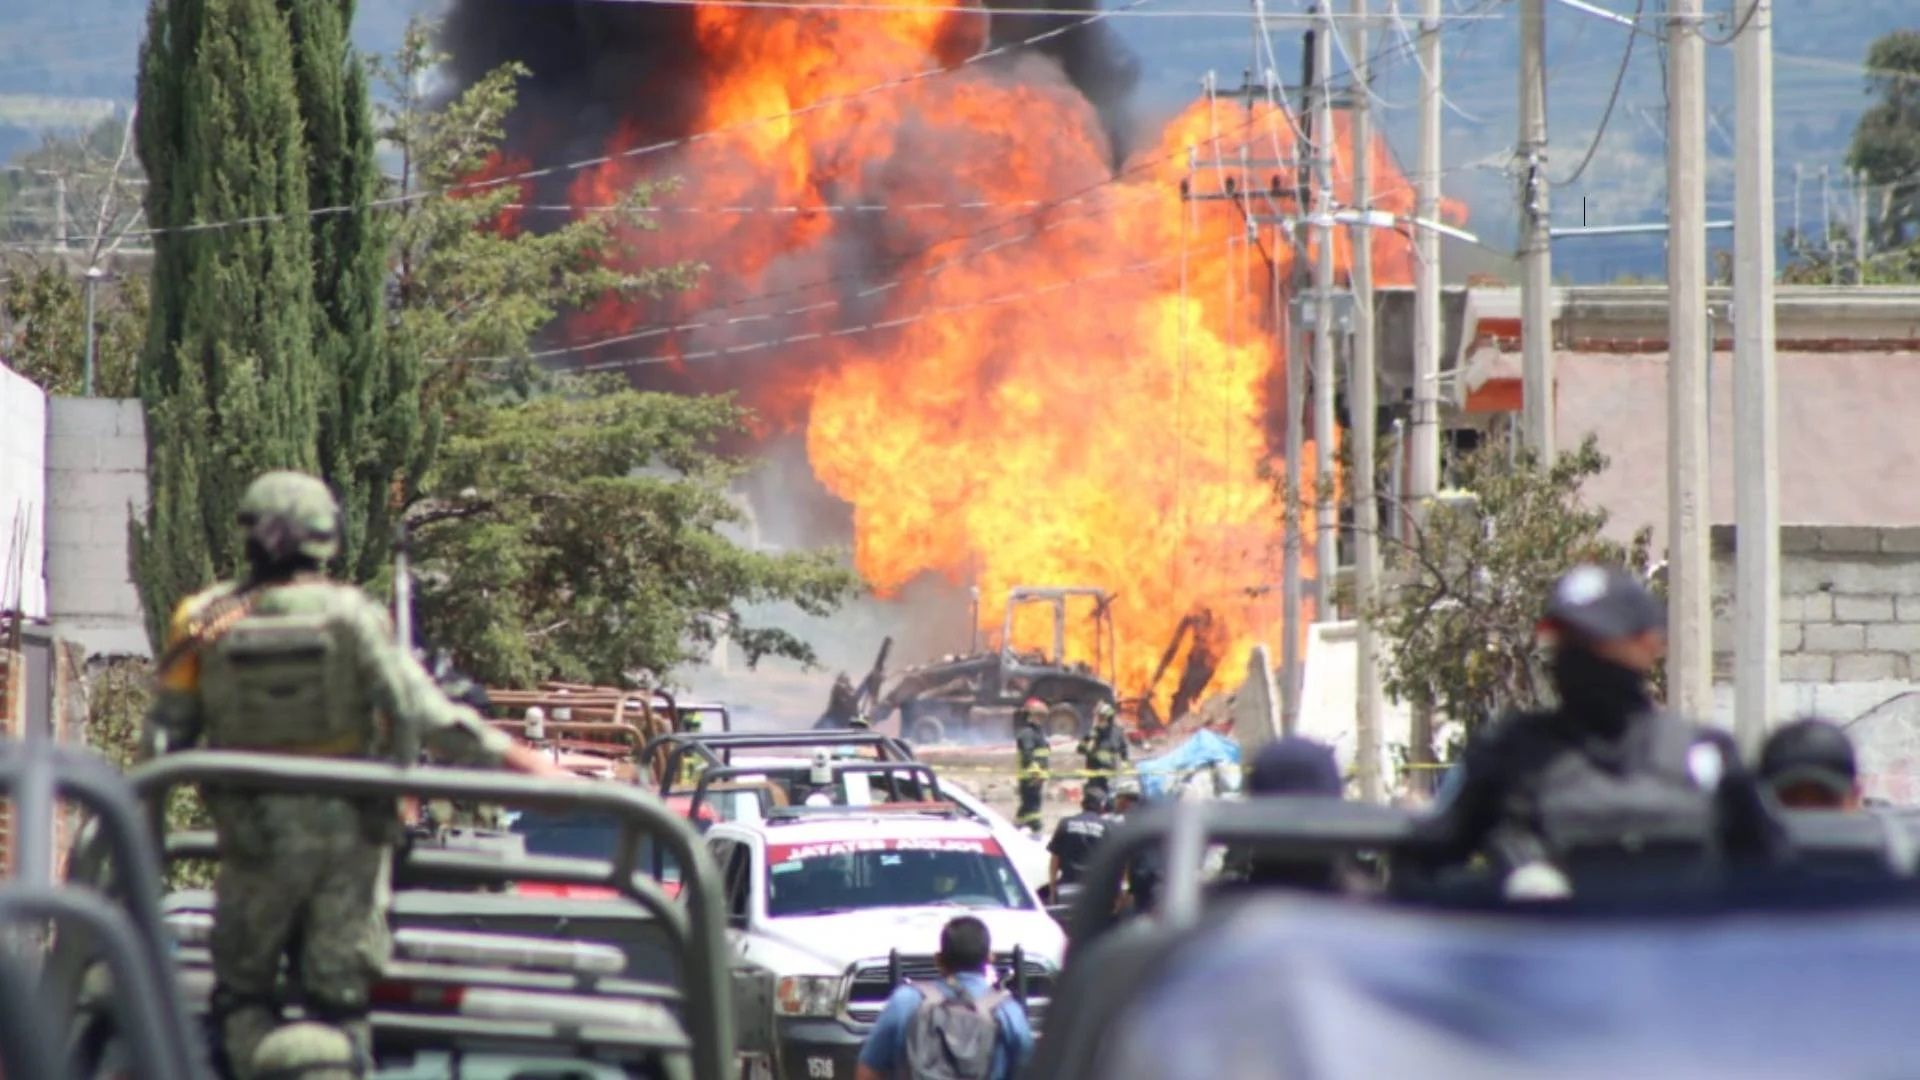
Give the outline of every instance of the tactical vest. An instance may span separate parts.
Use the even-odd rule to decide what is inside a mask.
[[[1719,848],[1714,794],[1695,779],[1689,759],[1697,743],[1692,725],[1663,711],[1638,718],[1627,728],[1618,762],[1602,762],[1586,749],[1571,746],[1551,760],[1522,797],[1533,802],[1530,815],[1544,855],[1565,871],[1578,893],[1584,884],[1624,885],[1620,875],[1671,883],[1707,877],[1718,864]]]
[[[379,740],[356,666],[355,648],[347,627],[329,612],[286,614],[249,614],[208,646],[203,655],[200,682],[208,746],[216,748],[333,757],[369,756]]]

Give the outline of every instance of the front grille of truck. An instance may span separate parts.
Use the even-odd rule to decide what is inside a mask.
[[[865,961],[855,966],[849,984],[846,1018],[856,1023],[869,1024],[875,1021],[892,990],[888,960]],[[1022,964],[1026,975],[1027,1010],[1033,1026],[1038,1029],[1052,992],[1054,973],[1051,967],[1037,960],[1025,959]],[[940,977],[934,957],[926,955],[907,956],[899,956],[899,975],[902,980],[934,981]],[[1000,986],[1010,992],[1013,988],[1013,959],[1011,954],[995,954],[993,963]]]

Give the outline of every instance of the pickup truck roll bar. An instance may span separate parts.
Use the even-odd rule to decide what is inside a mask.
[[[1420,835],[1420,817],[1408,811],[1362,803],[1313,798],[1263,797],[1243,801],[1179,802],[1152,807],[1129,818],[1096,849],[1072,911],[1069,938],[1075,948],[1095,938],[1115,924],[1114,907],[1130,860],[1152,847],[1161,847],[1166,852],[1160,914],[1171,926],[1184,927],[1198,920],[1203,859],[1210,844],[1227,843],[1282,857],[1328,856],[1367,850],[1413,855],[1427,845]],[[1920,875],[1920,815],[1880,812],[1785,811],[1776,815],[1795,860],[1851,860],[1894,881],[1911,881]]]
[[[465,800],[539,810],[592,813],[614,818],[623,834],[612,861],[542,856],[413,851],[406,856],[454,876],[486,883],[534,879],[609,887],[659,918],[682,949],[695,1080],[722,1080],[732,1075],[733,1038],[727,954],[724,939],[725,911],[717,868],[689,825],[653,798],[625,785],[536,779],[506,773],[430,767],[402,767],[376,762],[217,751],[193,751],[164,755],[133,770],[128,777],[162,823],[159,811],[172,789],[186,784],[288,790],[339,796]],[[636,865],[640,837],[650,837],[671,852],[681,872],[682,909],[654,881],[642,875]],[[204,840],[170,845],[172,855],[202,854]]]
[[[97,755],[38,739],[24,742],[0,741],[0,789],[14,796],[16,851],[15,875],[0,885],[0,923],[15,925],[51,920],[61,929],[35,998],[54,1003],[59,1012],[44,1031],[66,1032],[86,968],[93,959],[105,960],[112,977],[111,1006],[118,1024],[143,1050],[131,1067],[142,1080],[192,1080],[206,1073],[206,1062],[175,989],[175,972],[158,903],[162,882],[159,860],[145,834],[139,804],[120,773]],[[113,861],[117,904],[105,892],[54,882],[51,840],[56,800],[62,796],[91,810],[95,842]],[[14,985],[0,987],[8,995],[19,991],[17,970]]]
[[[886,777],[889,795],[897,795],[900,783],[911,783],[919,788],[920,802],[944,802],[937,775],[928,764],[916,762],[863,761],[842,760],[831,763],[836,777],[848,774],[877,775]],[[770,769],[764,765],[713,765],[702,771],[691,798],[687,815],[688,819],[697,819],[698,812],[707,800],[711,785],[741,778],[764,776]],[[806,763],[796,763],[794,767],[804,769]],[[848,807],[835,806],[841,811]]]
[[[1165,849],[1160,913],[1166,922],[1180,927],[1196,921],[1200,907],[1203,863],[1209,845],[1220,843],[1242,844],[1264,853],[1293,856],[1331,855],[1369,849],[1405,850],[1415,843],[1415,817],[1405,811],[1369,804],[1317,798],[1267,797],[1241,801],[1173,802],[1131,815],[1096,848],[1074,904],[1069,927],[1070,949],[1092,940],[1116,923],[1115,902],[1124,883],[1127,866],[1137,856],[1156,846]]]
[[[757,733],[747,732],[708,733],[676,732],[658,736],[648,741],[637,756],[642,765],[654,763],[664,751],[666,762],[658,772],[660,794],[672,793],[674,781],[688,755],[699,755],[709,766],[730,764],[734,751],[820,748],[832,750],[867,747],[874,748],[882,761],[912,762],[916,759],[911,747],[895,737],[872,731],[832,731],[820,732]]]

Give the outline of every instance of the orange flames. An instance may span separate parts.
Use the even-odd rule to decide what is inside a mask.
[[[675,339],[674,354],[747,347],[732,367],[744,397],[765,413],[803,424],[814,473],[854,509],[856,566],[882,596],[929,571],[981,587],[983,623],[997,630],[997,603],[1014,584],[1087,584],[1113,591],[1120,689],[1138,693],[1184,615],[1210,608],[1226,679],[1237,679],[1248,648],[1278,633],[1281,509],[1264,465],[1279,465],[1283,355],[1276,349],[1270,269],[1285,283],[1294,253],[1265,226],[1254,245],[1232,203],[1182,201],[1191,147],[1194,192],[1221,190],[1214,160],[1291,159],[1297,148],[1286,116],[1233,102],[1195,103],[1117,170],[1095,110],[1048,58],[1032,55],[956,67],[982,46],[985,17],[930,9],[795,14],[733,7],[695,9],[705,83],[695,131],[728,128],[667,158],[642,158],[648,176],[682,178],[666,207],[802,207],[817,211],[671,215],[659,232],[634,234],[623,257],[642,267],[687,257],[710,267],[699,288],[662,311],[605,305],[572,328],[582,338],[692,318],[718,324]],[[603,204],[643,173],[630,160],[581,176],[573,200]],[[1413,194],[1382,146],[1373,149],[1377,207],[1410,213]],[[1374,233],[1377,281],[1410,279],[1410,245],[1397,232]],[[1267,167],[1238,178],[1243,187],[1292,189],[1292,171]],[[859,91],[937,63],[953,69],[867,95]],[[849,94],[849,100],[770,122],[733,126]],[[617,135],[615,151],[646,141],[638,128]],[[884,214],[834,208],[883,203]],[[1072,644],[1090,657],[1091,635]]]

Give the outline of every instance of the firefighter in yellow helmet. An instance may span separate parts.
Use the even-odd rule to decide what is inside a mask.
[[[1015,819],[1015,824],[1038,835],[1042,827],[1042,803],[1046,782],[1050,775],[1050,745],[1041,724],[1049,707],[1038,698],[1028,698],[1015,712],[1015,740],[1018,753],[1018,783],[1019,803]]]

